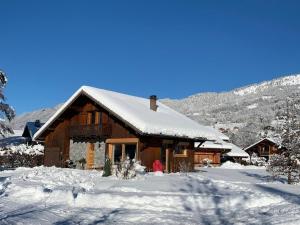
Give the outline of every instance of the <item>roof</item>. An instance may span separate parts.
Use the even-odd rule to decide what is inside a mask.
[[[229,141],[229,137],[224,134],[215,128],[208,126],[206,126],[208,130],[209,128],[210,132],[214,133],[215,135],[219,137],[219,139],[226,141]]]
[[[122,120],[142,134],[174,136],[195,139],[217,140],[225,136],[222,133],[197,123],[189,118],[158,101],[157,102],[158,107],[156,111],[151,110],[149,106],[149,99],[129,95],[97,88],[87,86],[83,86],[75,92],[42,127],[34,136],[34,139],[38,139],[41,135],[80,95],[86,95],[101,106],[109,110],[114,115]]]
[[[231,145],[231,150],[228,152],[224,154],[231,157],[249,157],[249,154],[239,147],[231,143],[227,143]]]
[[[24,130],[22,134],[23,138],[25,136],[27,137],[28,135],[26,135],[26,131],[27,133],[28,131],[29,137],[32,139],[35,133],[42,127],[43,123],[37,122],[38,121],[34,122],[27,122],[25,126]]]
[[[199,149],[231,149],[232,145],[231,147],[230,143],[227,143],[223,141],[218,140],[220,141],[206,141],[199,146]],[[195,146],[196,148],[199,144],[199,141],[198,144],[196,141]]]
[[[232,157],[248,157],[249,155],[249,154],[237,146],[233,144],[226,141],[220,140],[222,141],[206,141],[201,145],[200,145],[199,149],[213,149],[226,150],[230,150],[230,151],[225,153],[225,155]],[[196,148],[196,144],[195,142],[195,146]]]
[[[253,144],[245,148],[244,147],[244,151],[246,151],[256,145],[265,140],[266,140],[273,143],[273,144],[277,145],[277,143],[273,140],[269,138],[265,138],[261,139]]]

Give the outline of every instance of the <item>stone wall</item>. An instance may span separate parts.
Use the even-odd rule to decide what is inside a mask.
[[[70,159],[76,166],[76,168],[80,169],[84,169],[79,162],[82,158],[86,159],[86,154],[88,143],[89,142],[85,142],[73,141],[71,138],[70,143],[70,154],[69,152]],[[102,140],[102,142],[99,141],[94,143],[95,156],[94,161],[94,166],[96,169],[104,166],[105,158],[105,144]]]

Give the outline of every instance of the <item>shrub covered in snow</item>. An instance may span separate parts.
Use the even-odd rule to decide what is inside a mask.
[[[25,154],[26,155],[43,155],[44,153],[44,146],[40,145],[41,144],[33,145],[19,144],[21,145],[11,145],[1,148],[0,149],[0,156],[7,155],[15,154],[17,153],[21,155]]]
[[[118,178],[125,179],[129,179],[133,178],[138,174],[140,174],[144,172],[145,171],[145,167],[141,166],[139,162],[137,162],[133,159],[134,160],[130,160],[128,156],[125,160],[121,161],[121,163],[115,166],[114,167],[114,173]]]
[[[41,144],[33,145],[19,144],[21,145],[11,145],[1,148],[0,149],[0,163],[1,167],[6,168],[27,167],[32,167],[42,165],[43,163],[44,146],[40,145]]]
[[[207,167],[211,167],[212,160],[211,160],[207,158],[203,159],[202,162],[203,166]]]
[[[179,172],[182,173],[186,173],[190,172],[191,168],[191,163],[187,160],[181,160],[180,162],[179,160],[178,166]]]
[[[263,166],[266,166],[267,165],[266,158],[262,157],[258,157],[256,153],[254,153],[251,155],[252,156],[245,159],[243,159],[245,165]]]

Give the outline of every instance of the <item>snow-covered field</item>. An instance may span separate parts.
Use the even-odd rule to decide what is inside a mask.
[[[69,169],[38,167],[33,169],[19,168],[13,171],[0,171],[0,224],[109,224],[300,224],[300,186],[290,186],[279,180],[273,181],[264,169],[240,169],[206,168],[194,173],[184,174],[164,174],[160,176],[153,174],[142,175],[132,180],[119,180],[114,177],[102,178],[100,172]]]

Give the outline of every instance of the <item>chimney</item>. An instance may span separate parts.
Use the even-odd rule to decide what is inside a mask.
[[[152,95],[149,97],[150,101],[150,109],[154,111],[157,111],[158,105],[157,107],[156,101],[157,103],[157,96],[156,95]]]
[[[36,127],[40,127],[41,125],[40,120],[37,120],[34,122]]]

